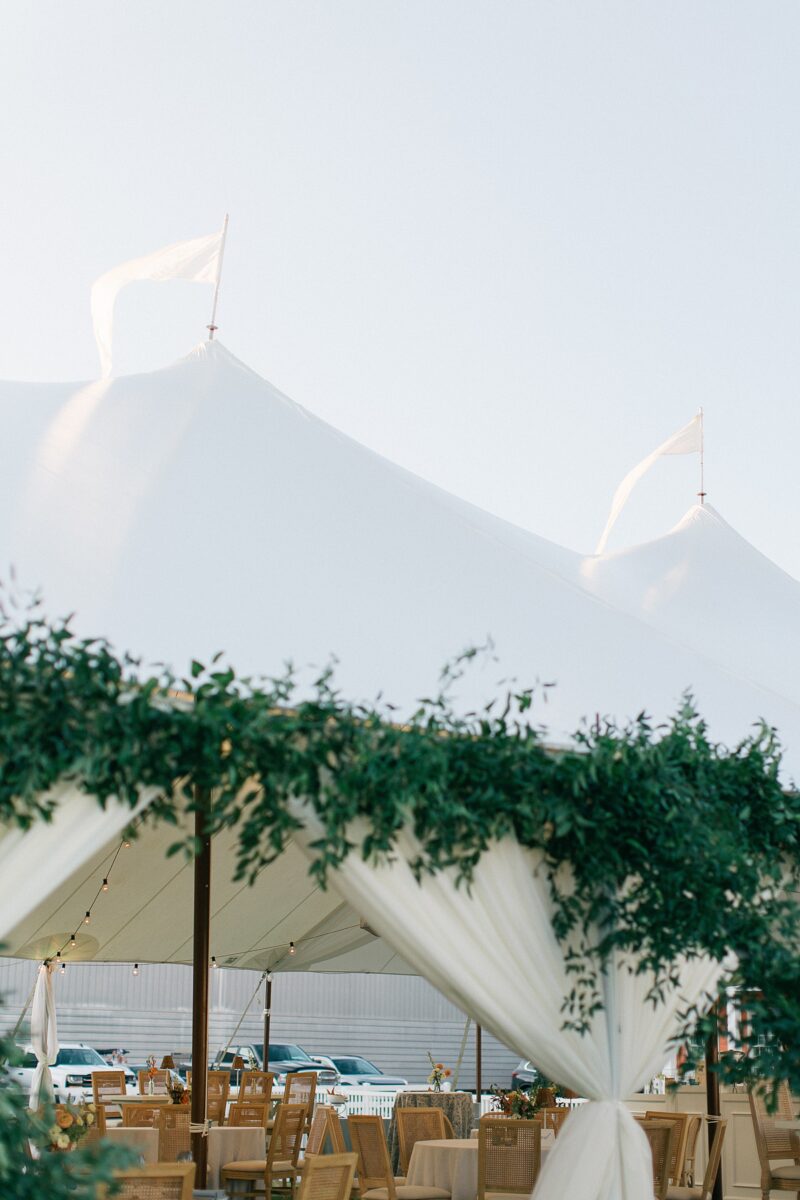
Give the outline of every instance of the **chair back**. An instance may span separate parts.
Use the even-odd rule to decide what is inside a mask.
[[[681,1180],[681,1186],[693,1186],[695,1179],[695,1172],[697,1139],[703,1120],[702,1114],[690,1113],[687,1120],[684,1144],[683,1169]]]
[[[649,1142],[653,1164],[653,1185],[655,1200],[666,1200],[669,1183],[670,1159],[670,1147],[674,1127],[660,1119],[649,1119],[645,1118],[639,1122]]]
[[[709,1152],[708,1162],[699,1194],[699,1200],[711,1200],[714,1186],[720,1166],[723,1140],[725,1136],[727,1125],[727,1119],[721,1119],[715,1122],[716,1127]]]
[[[274,1077],[273,1073],[253,1070],[244,1070],[241,1075],[238,1095],[240,1101],[246,1099],[256,1101],[262,1101],[269,1105],[271,1100]]]
[[[105,1097],[112,1095],[125,1095],[127,1088],[124,1070],[102,1070],[92,1073],[92,1086],[94,1103],[100,1108],[103,1103]],[[111,1106],[112,1112],[116,1115],[120,1110],[115,1106]]]
[[[536,1117],[542,1121],[543,1129],[552,1129],[555,1137],[558,1137],[564,1122],[571,1112],[570,1108],[566,1106],[550,1106],[539,1110]]]
[[[443,1109],[435,1107],[415,1107],[399,1106],[395,1109],[400,1161],[403,1175],[407,1175],[412,1151],[417,1141],[443,1139],[448,1136],[446,1128]]]
[[[162,1106],[157,1106],[134,1104],[122,1104],[122,1127],[156,1127],[158,1123],[158,1117]]]
[[[152,1075],[153,1089],[153,1094],[164,1095],[168,1093],[169,1078],[170,1072],[165,1069],[156,1069]],[[139,1094],[142,1095],[150,1094],[149,1083],[151,1078],[149,1070],[138,1070],[138,1078]]]
[[[357,1166],[359,1189],[362,1195],[373,1188],[388,1188],[388,1200],[395,1200],[396,1194],[382,1118],[376,1115],[361,1115],[353,1114],[348,1119],[348,1128],[353,1149],[357,1155]]]
[[[258,1101],[243,1100],[231,1105],[228,1111],[227,1125],[234,1127],[262,1127],[266,1129],[269,1115],[269,1108],[268,1104]]]
[[[284,1102],[288,1104],[301,1104],[306,1108],[307,1118],[307,1123],[310,1123],[313,1112],[317,1082],[317,1072],[293,1072],[286,1075],[284,1095]]]
[[[207,1089],[206,1112],[207,1118],[221,1125],[225,1123],[225,1119],[230,1087],[230,1073],[225,1071],[208,1070],[207,1075]]]
[[[164,1106],[159,1110],[157,1125],[159,1132],[159,1161],[172,1163],[177,1161],[179,1155],[188,1153],[191,1147],[190,1142],[190,1114],[188,1106]]]
[[[333,1106],[330,1106],[327,1116],[326,1125],[326,1138],[330,1139],[333,1154],[342,1154],[346,1152],[346,1147],[342,1125],[338,1112]]]
[[[304,1153],[306,1157],[324,1153],[324,1148],[328,1127],[328,1116],[333,1110],[332,1106],[317,1105],[311,1122]]]
[[[106,1132],[106,1113],[103,1105],[94,1104],[94,1120],[90,1126],[89,1133],[96,1138],[105,1136]],[[90,1114],[87,1112],[87,1121]]]
[[[123,1170],[114,1172],[114,1178],[121,1186],[121,1190],[116,1194],[124,1200],[191,1200],[194,1184],[196,1167],[194,1163],[161,1163],[140,1168]]]
[[[479,1121],[478,1152],[478,1199],[482,1200],[493,1192],[529,1195],[535,1186],[541,1166],[541,1139],[542,1125],[539,1120],[519,1120],[487,1115]]]
[[[304,1105],[281,1103],[277,1110],[268,1149],[266,1177],[269,1191],[271,1186],[270,1173],[273,1163],[288,1162],[296,1167],[306,1123],[306,1111]]]
[[[688,1120],[688,1113],[659,1111],[646,1110],[645,1115],[645,1120],[663,1120],[669,1122],[671,1126],[669,1178],[674,1184],[679,1185],[683,1174]]]
[[[298,1200],[349,1200],[358,1156],[354,1152],[329,1155],[318,1155],[306,1160],[299,1192]]]
[[[769,1164],[772,1159],[790,1159],[797,1160],[800,1152],[797,1136],[792,1130],[778,1128],[776,1122],[793,1119],[795,1115],[789,1088],[785,1084],[780,1086],[777,1097],[777,1108],[772,1112],[768,1112],[765,1094],[754,1091],[749,1093],[750,1110],[754,1128],[755,1138],[762,1171],[769,1171]]]

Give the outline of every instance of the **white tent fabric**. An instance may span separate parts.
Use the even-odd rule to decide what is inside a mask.
[[[31,1083],[29,1106],[31,1110],[37,1110],[44,1101],[53,1099],[54,1092],[50,1068],[56,1061],[59,1047],[58,1042],[55,1004],[52,983],[53,965],[42,964],[39,969],[31,1008],[31,1043],[38,1062]]]
[[[440,667],[463,650],[493,638],[495,649],[459,682],[455,700],[464,711],[497,696],[499,680],[555,683],[535,712],[557,743],[597,713],[628,717],[645,708],[659,719],[674,710],[684,689],[692,687],[716,737],[736,740],[758,715],[779,726],[794,753],[800,706],[761,682],[733,677],[725,660],[715,663],[588,591],[578,556],[458,500],[357,444],[296,405],[213,341],[163,371],[84,385],[0,383],[0,468],[8,501],[0,511],[0,563],[14,563],[21,586],[39,587],[52,616],[75,611],[79,633],[107,636],[118,647],[185,669],[193,656],[205,662],[220,649],[242,673],[280,673],[286,660],[320,668],[337,655],[336,683],[353,700],[383,695],[404,710],[437,688]],[[782,652],[763,625],[746,630],[755,651],[767,661]]]
[[[568,1122],[533,1193],[536,1200],[641,1200],[652,1193],[652,1164],[646,1139],[622,1102],[659,1070],[679,1029],[678,1015],[688,1005],[712,995],[721,967],[706,958],[682,964],[680,987],[672,990],[657,1007],[647,1000],[653,977],[629,971],[623,961],[610,963],[604,981],[604,1006],[585,1035],[564,1028],[563,999],[573,987],[562,948],[552,931],[552,901],[540,858],[511,840],[493,844],[481,857],[468,891],[456,885],[452,870],[425,876],[418,883],[409,865],[420,849],[410,834],[405,834],[392,861],[382,865],[366,864],[358,854],[351,855],[337,874],[373,926],[429,981],[522,1057],[533,1060],[548,1075],[594,1101]],[[360,841],[358,825],[353,827],[351,841]],[[318,832],[310,821],[308,841]]]

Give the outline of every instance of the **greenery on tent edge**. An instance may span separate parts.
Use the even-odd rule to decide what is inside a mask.
[[[670,723],[656,726],[643,714],[626,727],[600,720],[577,731],[573,748],[552,752],[531,717],[534,689],[510,689],[504,699],[469,717],[455,716],[444,694],[427,700],[401,725],[390,706],[349,704],[335,689],[330,673],[323,674],[310,698],[299,698],[291,669],[281,680],[240,680],[230,668],[193,663],[189,678],[177,679],[164,669],[146,680],[139,660],[117,656],[104,641],[77,639],[67,621],[50,625],[33,606],[0,624],[0,822],[26,826],[53,813],[48,788],[69,779],[103,803],[114,795],[134,805],[143,786],[159,790],[147,819],[176,822],[177,807],[214,802],[207,814],[212,830],[232,826],[238,837],[238,877],[251,879],[282,850],[298,826],[290,805],[300,797],[312,805],[323,827],[311,869],[321,881],[352,847],[345,830],[362,817],[367,829],[358,849],[367,860],[392,853],[399,830],[411,825],[420,844],[418,873],[454,867],[464,887],[489,842],[508,836],[542,853],[555,903],[557,935],[563,939],[589,928],[604,932],[593,944],[584,939],[571,958],[572,990],[564,999],[565,1023],[581,1029],[601,1005],[599,970],[614,947],[633,952],[663,986],[678,956],[737,954],[740,966],[723,984],[734,985],[747,1012],[747,1042],[764,1042],[761,1056],[726,1055],[721,1070],[729,1079],[781,1075],[800,1087],[800,965],[795,954],[800,932],[800,795],[780,782],[780,747],[774,731],[760,724],[732,750],[714,743],[688,697]],[[685,1032],[693,1032],[704,1014],[689,1013]],[[166,697],[177,690],[185,695],[179,703]]]

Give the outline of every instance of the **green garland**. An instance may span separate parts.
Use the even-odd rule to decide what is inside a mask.
[[[544,855],[554,899],[558,937],[591,927],[605,931],[598,944],[584,945],[571,956],[572,992],[564,1000],[565,1022],[581,1029],[600,1005],[598,970],[614,947],[632,951],[658,976],[655,992],[670,978],[670,966],[679,955],[739,955],[739,970],[731,980],[747,993],[752,1033],[768,1042],[761,1061],[732,1059],[724,1068],[736,1077],[776,1070],[800,1084],[800,970],[798,966],[800,797],[780,782],[780,750],[773,730],[760,725],[733,750],[714,744],[688,698],[672,721],[657,727],[643,714],[626,727],[603,721],[576,731],[573,748],[553,753],[531,718],[534,690],[519,690],[470,718],[455,717],[444,695],[426,700],[402,726],[388,706],[351,705],[335,691],[329,673],[318,680],[310,698],[299,698],[293,677],[258,682],[237,678],[231,669],[193,663],[189,679],[177,679],[165,671],[147,679],[138,660],[116,656],[105,642],[77,639],[68,621],[51,626],[33,608],[0,625],[0,822],[24,826],[52,814],[47,789],[69,779],[103,803],[113,795],[134,804],[143,785],[159,789],[148,819],[176,822],[176,808],[212,791],[211,828],[235,827],[238,839],[238,877],[250,879],[281,852],[297,828],[290,801],[305,797],[324,826],[312,870],[321,881],[351,848],[344,832],[358,816],[367,820],[360,851],[367,860],[390,852],[401,829],[411,825],[421,846],[417,873],[455,867],[464,887],[489,841],[509,836]],[[562,891],[555,875],[564,862],[571,865],[572,886]],[[695,1028],[701,1014],[689,1014],[686,1031]],[[185,698],[172,703],[166,694],[178,690]],[[459,661],[446,684],[467,665]]]

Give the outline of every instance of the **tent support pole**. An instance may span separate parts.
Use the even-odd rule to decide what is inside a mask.
[[[475,1036],[476,1072],[476,1103],[480,1106],[482,1091],[482,1032],[480,1023],[476,1023]]]
[[[705,1051],[705,1068],[707,1099],[707,1112],[710,1117],[721,1117],[719,1082],[719,1077],[716,1068],[719,1061],[719,1055],[718,1032],[716,1028],[708,1038]],[[722,1177],[721,1164],[712,1191],[712,1200],[723,1200]],[[708,1124],[708,1147],[710,1151],[717,1123],[711,1120]],[[713,1013],[716,1021],[717,1017],[717,1010],[715,1006]]]
[[[195,835],[199,849],[194,862],[193,980],[191,1121],[194,1126],[205,1126],[207,1097],[210,931],[211,840],[207,830],[206,814],[210,804],[210,791],[194,786],[195,814]],[[192,1133],[192,1150],[196,1168],[196,1187],[203,1190],[207,1183],[207,1141],[203,1133]]]
[[[271,1018],[272,996],[272,976],[270,971],[266,973],[263,1017],[263,1052],[262,1071],[269,1071],[269,1049]]]

